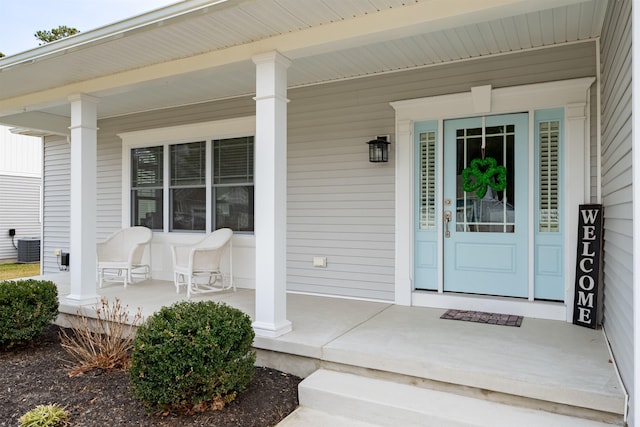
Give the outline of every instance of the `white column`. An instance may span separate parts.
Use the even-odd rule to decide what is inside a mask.
[[[286,253],[287,129],[287,69],[291,62],[279,53],[274,51],[252,57],[256,67],[256,115],[255,214],[256,266],[255,318],[253,326],[257,336],[276,337],[292,330],[292,325],[286,318]]]
[[[76,305],[93,304],[99,300],[96,281],[96,191],[97,139],[97,107],[98,99],[84,94],[80,94],[69,97],[71,108],[71,143],[70,236],[70,294],[64,298],[64,303]]]

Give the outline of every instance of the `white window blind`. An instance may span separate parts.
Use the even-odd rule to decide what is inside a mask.
[[[419,189],[420,193],[419,210],[419,226],[421,230],[431,230],[435,228],[435,195],[436,190],[435,181],[436,154],[435,150],[436,144],[435,132],[422,132],[419,134],[420,170],[420,178]]]
[[[560,122],[557,120],[550,121],[544,121],[539,123],[539,145],[540,149],[539,158],[539,179],[540,219],[539,232],[559,232],[559,152]]]
[[[213,181],[214,185],[221,184],[228,184],[253,183],[253,166],[254,162],[253,147],[253,137],[243,137],[218,140],[213,140]]]
[[[171,166],[170,171],[171,177],[170,181],[172,186],[199,185],[205,185],[205,170],[206,166],[205,161],[205,141],[197,142],[182,144],[170,145],[170,152]]]

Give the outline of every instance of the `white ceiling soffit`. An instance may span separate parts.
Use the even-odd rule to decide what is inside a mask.
[[[349,78],[590,39],[598,37],[607,2],[600,0],[377,0],[233,0],[218,2],[190,0],[164,9],[0,60],[0,115],[35,109],[59,115],[68,115],[65,90],[85,91],[101,98],[100,117],[107,117],[152,109],[251,94],[255,89],[255,67],[250,60],[251,55],[276,48],[293,59],[288,81],[294,87]]]
[[[383,41],[365,46],[298,59],[288,74],[290,86],[294,86],[353,77],[427,66],[554,45],[593,39],[599,36],[606,2],[596,1],[588,2],[461,26],[433,32],[424,33],[409,37]]]

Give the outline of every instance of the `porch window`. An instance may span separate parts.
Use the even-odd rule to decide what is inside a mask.
[[[132,186],[131,190],[132,210],[132,224],[145,226],[155,230],[162,230],[163,226],[163,188],[164,184],[163,175],[164,160],[163,159],[163,146],[156,146],[154,147],[136,148],[132,150]]]
[[[131,148],[131,224],[145,226],[162,232],[168,225],[168,231],[185,232],[205,232],[229,226],[234,232],[254,232],[254,136],[239,137],[135,148]],[[168,193],[168,200],[163,196]]]
[[[253,231],[254,223],[254,196],[253,173],[254,165],[254,140],[252,136],[237,138],[213,140],[212,182],[213,186],[212,195],[214,203],[213,216],[213,222],[216,228],[228,227],[236,231]]]
[[[171,217],[170,231],[204,231],[206,227],[206,184],[205,180],[206,172],[206,148],[205,141],[189,143],[170,145],[170,183]]]

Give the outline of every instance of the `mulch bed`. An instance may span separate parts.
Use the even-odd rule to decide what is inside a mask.
[[[16,426],[21,415],[39,405],[56,403],[67,408],[72,426],[216,426],[253,427],[274,426],[297,407],[297,389],[300,378],[272,369],[256,367],[254,379],[236,399],[221,410],[202,413],[191,416],[169,416],[147,415],[142,404],[131,396],[127,372],[95,370],[77,377],[69,377],[67,366],[68,355],[60,345],[57,326],[51,326],[43,337],[31,345],[0,352],[0,426]]]

